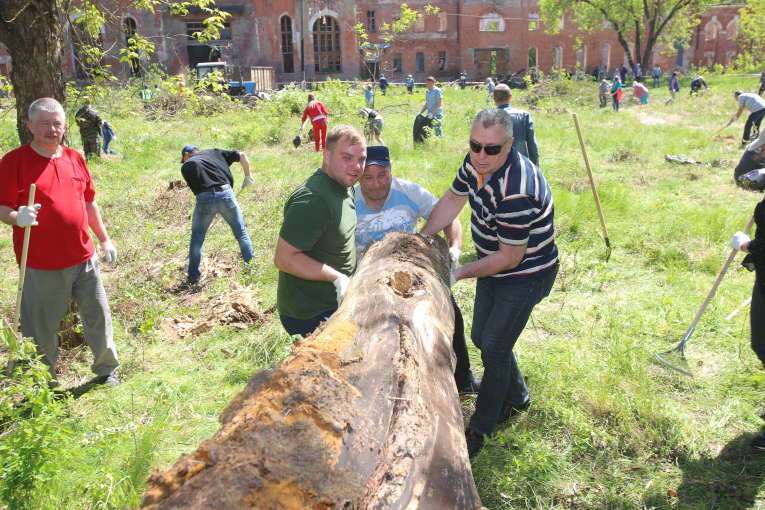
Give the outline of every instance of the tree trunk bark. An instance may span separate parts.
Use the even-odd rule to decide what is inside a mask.
[[[64,106],[66,102],[66,91],[61,62],[62,53],[60,16],[56,0],[3,0],[0,4],[0,41],[7,47],[12,59],[12,66],[10,77],[16,99],[17,119],[17,128],[21,145],[30,142],[33,138],[27,127],[29,105],[35,100],[44,97],[51,97],[57,100]]]
[[[396,233],[369,247],[351,283],[342,305],[323,328],[293,344],[291,356],[275,371],[257,371],[220,417],[222,428],[192,454],[182,456],[170,470],[151,474],[141,509],[229,509],[262,508],[285,509],[481,509],[467,454],[458,395],[453,380],[453,356],[451,345],[454,319],[448,286],[449,250],[443,239]]]

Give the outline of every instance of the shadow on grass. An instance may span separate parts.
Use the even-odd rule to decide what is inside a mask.
[[[683,479],[676,491],[680,507],[698,507],[699,502],[707,502],[699,508],[731,509],[752,508],[762,503],[758,494],[765,477],[765,452],[750,447],[750,442],[757,432],[741,434],[721,447],[716,457],[689,458],[682,455],[676,459],[677,465],[683,472]],[[675,500],[664,495],[654,498],[646,498],[645,503],[649,506],[661,506],[669,503],[668,499]]]

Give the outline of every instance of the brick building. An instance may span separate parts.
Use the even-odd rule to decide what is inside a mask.
[[[582,36],[582,47],[575,49],[576,36],[581,34],[576,25],[563,17],[561,31],[553,36],[546,34],[536,0],[410,0],[408,6],[421,12],[427,4],[439,7],[439,13],[424,17],[388,47],[379,51],[360,52],[352,27],[360,22],[368,33],[370,43],[381,43],[380,31],[384,23],[390,24],[400,17],[400,0],[279,0],[217,0],[217,7],[229,15],[217,41],[201,45],[192,35],[203,27],[205,13],[193,8],[185,15],[174,15],[165,9],[154,13],[125,9],[119,14],[122,22],[103,27],[98,42],[108,50],[105,61],[121,78],[128,78],[153,64],[161,65],[172,74],[181,73],[200,62],[222,59],[236,66],[274,66],[278,81],[321,81],[329,77],[343,79],[365,78],[383,72],[390,81],[401,81],[411,73],[419,83],[430,74],[442,80],[455,79],[464,68],[471,80],[483,80],[494,68],[499,75],[535,66],[547,73],[553,66],[573,70],[578,62],[585,71],[602,63],[609,71],[627,63],[624,51],[612,30],[604,23],[602,29]],[[656,48],[651,61],[642,66],[649,70],[657,61],[665,71],[672,67],[687,68],[691,63],[710,67],[715,64],[729,65],[740,51],[736,42],[739,5],[715,5],[703,13],[687,47]],[[63,69],[67,79],[81,79],[85,76],[79,59],[75,58],[79,51],[76,33],[77,22],[66,26]],[[119,50],[126,47],[129,35],[136,32],[151,39],[156,45],[155,53],[139,62],[119,62]],[[7,74],[11,63],[6,48],[0,44],[0,74]]]

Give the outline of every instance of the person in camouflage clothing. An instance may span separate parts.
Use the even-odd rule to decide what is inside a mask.
[[[100,157],[100,137],[102,133],[101,128],[104,122],[97,112],[91,106],[91,101],[86,97],[82,108],[77,111],[75,115],[75,120],[79,128],[82,141],[85,158],[88,159],[93,155]]]

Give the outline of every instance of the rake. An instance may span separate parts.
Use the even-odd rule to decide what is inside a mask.
[[[24,234],[20,264],[20,270],[17,289],[16,304],[12,328],[9,334],[3,334],[8,342],[9,352],[9,358],[5,373],[5,377],[11,377],[15,368],[16,360],[14,359],[18,353],[18,348],[17,341],[22,337],[18,330],[20,319],[20,315],[23,289],[24,285],[29,242],[31,231],[31,226],[24,228]],[[30,184],[28,206],[33,206],[35,198],[36,188],[36,184]],[[7,323],[3,322],[2,327],[7,326]]]
[[[706,308],[713,297],[724,276],[737,253],[737,249],[733,249],[727,259],[702,305],[696,314],[691,325],[678,345],[671,349],[654,355],[660,362],[669,367],[690,377],[695,377],[689,370],[684,354],[685,347]],[[752,215],[744,231],[747,235],[754,223],[754,218]]]

